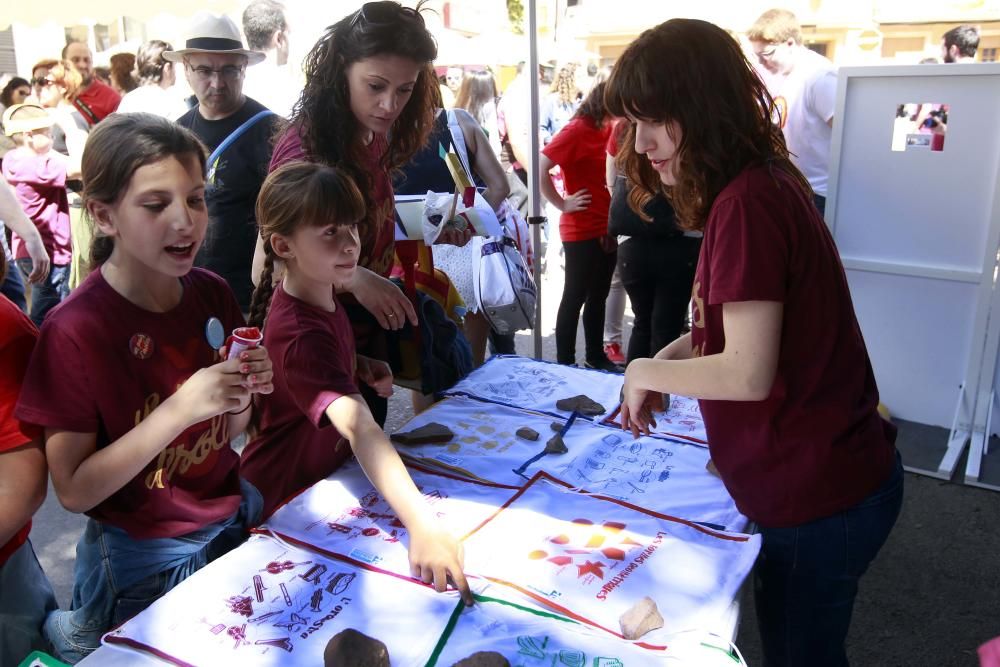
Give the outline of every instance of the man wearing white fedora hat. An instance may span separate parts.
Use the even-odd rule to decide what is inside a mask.
[[[252,293],[250,274],[257,233],[254,207],[258,192],[266,175],[271,152],[271,136],[279,119],[263,105],[242,93],[246,67],[262,62],[264,54],[244,48],[237,26],[228,17],[202,12],[194,17],[183,49],[162,52],[164,59],[181,65],[199,104],[177,120],[179,124],[193,131],[212,152],[208,162],[208,190],[206,198],[210,216],[210,229],[195,263],[222,276],[233,290],[244,312],[248,312]]]

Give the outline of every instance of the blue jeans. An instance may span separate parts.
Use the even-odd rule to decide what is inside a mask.
[[[185,535],[173,538],[133,539],[122,529],[89,518],[77,547],[71,611],[54,611],[45,619],[44,634],[52,644],[55,656],[74,665],[99,647],[102,635],[134,616],[199,569],[242,543],[247,538],[247,530],[259,521],[262,508],[262,496],[249,482],[241,480],[242,502],[237,512],[225,520]]]
[[[47,651],[49,647],[42,636],[42,626],[47,614],[56,609],[57,605],[51,586],[37,560],[30,541],[26,541],[0,568],[0,665],[18,665],[27,655],[36,650]]]
[[[16,265],[10,264],[7,268],[6,276],[0,286],[0,292],[10,300],[23,312],[27,312],[27,304],[25,294],[25,287],[19,271]]]
[[[32,286],[31,310],[29,316],[36,326],[40,328],[47,313],[69,295],[69,277],[70,265],[52,265],[48,276],[44,282]],[[22,258],[15,261],[25,281],[30,275],[34,264],[30,258]]]
[[[754,596],[765,665],[769,667],[807,665],[811,667],[848,666],[845,643],[860,578],[885,542],[899,514],[903,496],[903,475],[901,462],[897,452],[895,466],[887,481],[878,489],[855,506],[835,515],[790,528],[759,528],[763,539],[761,552],[754,570]]]

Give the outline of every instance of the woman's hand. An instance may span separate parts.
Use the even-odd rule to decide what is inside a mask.
[[[391,369],[387,363],[383,361],[369,358],[362,355],[356,355],[357,361],[357,375],[359,380],[375,390],[378,396],[387,398],[393,395],[393,375]]]
[[[653,410],[663,410],[663,395],[658,392],[653,392],[638,386],[635,380],[635,364],[633,363],[626,369],[624,386],[622,392],[621,423],[623,430],[630,430],[636,439],[642,434],[649,435],[651,428],[657,426],[652,414]]]
[[[449,577],[460,593],[463,600],[467,606],[471,606],[474,602],[471,590],[463,572],[464,564],[464,555],[462,545],[450,533],[432,525],[410,530],[409,559],[412,576],[421,580],[427,584],[432,584],[437,592],[445,592]]]
[[[474,231],[471,225],[466,225],[464,229],[459,229],[453,226],[447,226],[441,232],[435,242],[435,245],[451,245],[459,247],[465,246],[471,239],[474,235]]]
[[[591,196],[589,192],[585,187],[576,192],[567,196],[563,199],[563,203],[561,211],[564,213],[570,213],[584,210],[591,204]]]
[[[382,329],[395,330],[401,329],[407,320],[414,326],[418,325],[416,311],[406,294],[390,281],[368,270],[359,267],[356,271],[356,277],[348,289],[363,307],[373,314]]]

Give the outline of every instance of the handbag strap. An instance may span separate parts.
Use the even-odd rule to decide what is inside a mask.
[[[223,153],[243,134],[262,119],[276,114],[269,109],[263,109],[243,123],[222,141],[211,154],[207,160],[208,178],[209,181],[213,181],[217,162]]]
[[[471,179],[473,173],[471,167],[464,135],[464,133],[459,123],[456,112],[452,109],[446,109],[449,130],[452,138],[452,142],[456,149],[456,152],[467,174]]]

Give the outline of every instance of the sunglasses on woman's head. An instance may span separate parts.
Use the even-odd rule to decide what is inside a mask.
[[[365,3],[355,14],[349,27],[353,28],[360,23],[364,25],[385,25],[394,23],[400,18],[419,20],[423,25],[423,19],[419,12],[412,8],[402,6],[391,0],[381,0],[381,1]]]

